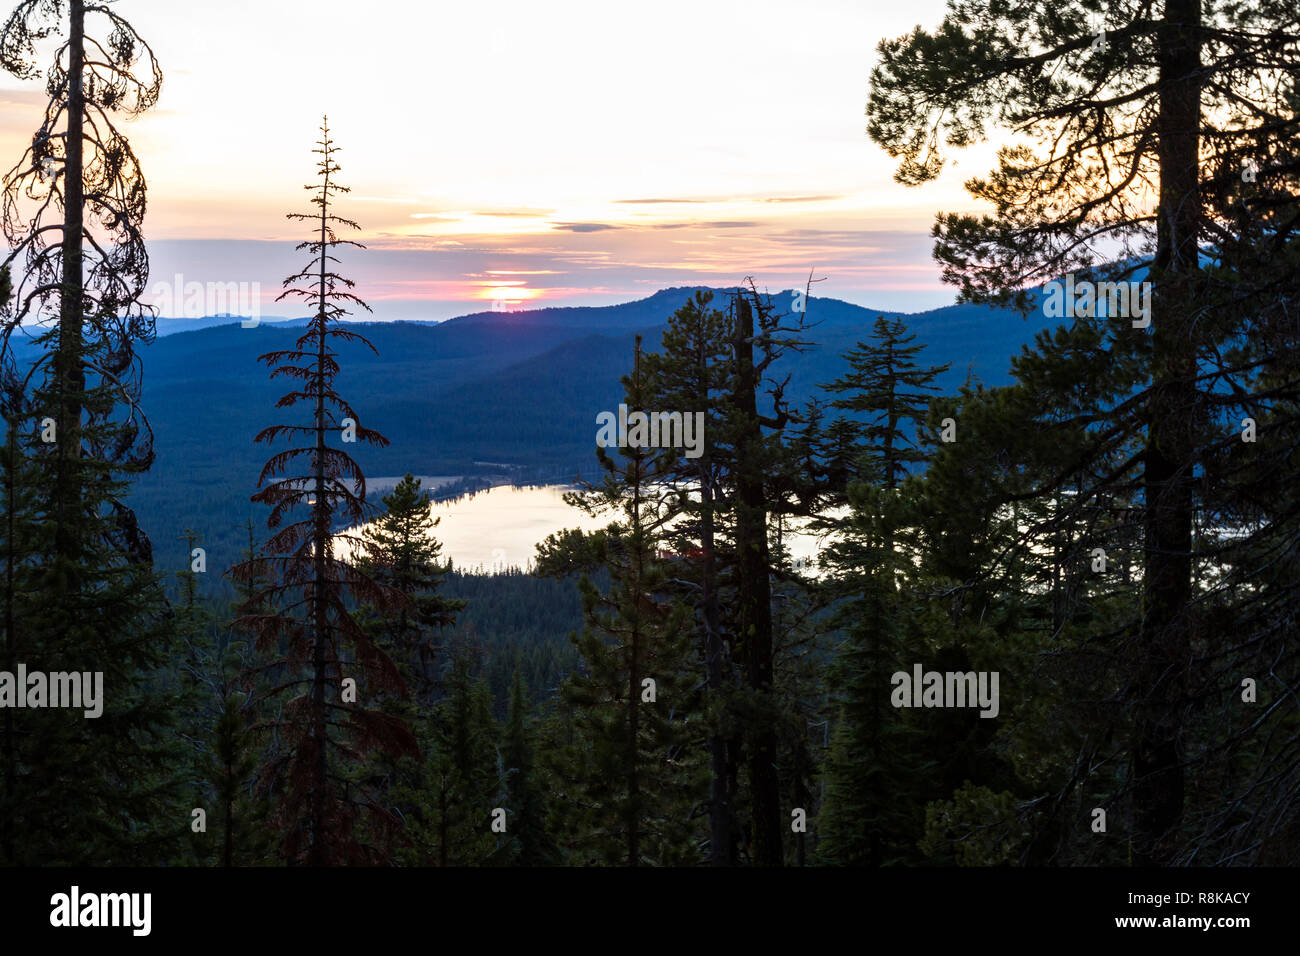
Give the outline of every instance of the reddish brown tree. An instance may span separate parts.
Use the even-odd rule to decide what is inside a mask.
[[[267,525],[274,532],[259,554],[231,570],[237,580],[248,582],[261,577],[268,582],[246,605],[239,623],[255,632],[259,649],[280,651],[267,668],[275,677],[271,696],[292,695],[263,726],[273,732],[274,745],[263,783],[279,794],[284,856],[292,864],[324,865],[384,862],[396,829],[396,820],[348,776],[345,768],[376,748],[395,755],[419,753],[413,734],[399,718],[361,706],[382,692],[407,693],[397,668],[356,622],[351,611],[359,604],[396,610],[405,599],[400,592],[375,582],[338,552],[359,550],[360,539],[335,532],[335,526],[354,527],[364,519],[366,486],[360,467],[347,452],[328,443],[333,436],[383,446],[389,441],[376,431],[360,426],[358,413],[335,391],[334,380],[340,369],[335,342],[354,343],[375,349],[364,337],[338,325],[350,306],[369,307],[350,291],[355,283],[336,272],[338,246],[362,246],[336,236],[335,227],[360,228],[330,211],[336,195],[349,191],[334,179],[339,170],[326,119],[317,148],[318,183],[308,186],[316,212],[288,214],[290,219],[312,222],[315,237],[298,245],[313,257],[304,269],[286,279],[280,299],[299,298],[312,307],[313,316],[293,348],[268,352],[259,358],[272,368],[271,377],[289,377],[297,386],[278,401],[278,409],[306,403],[313,411],[308,424],[273,424],[255,436],[260,443],[287,437],[295,446],[275,453],[265,464],[253,500],[272,506]]]

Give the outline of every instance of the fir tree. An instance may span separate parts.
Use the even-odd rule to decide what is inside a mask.
[[[580,861],[632,865],[690,862],[700,841],[691,835],[690,809],[696,771],[689,755],[686,721],[699,704],[689,693],[692,655],[683,606],[667,595],[667,569],[657,553],[675,494],[656,484],[658,450],[649,447],[645,438],[630,435],[617,460],[602,446],[596,450],[606,478],[567,495],[567,501],[596,516],[611,511],[619,517],[597,536],[552,537],[539,546],[538,572],[564,576],[594,559],[608,570],[611,585],[603,592],[587,574],[580,579],[586,629],[572,637],[584,661],[582,671],[569,677],[562,691],[566,712],[571,714],[575,732],[569,782],[582,796],[571,798],[569,812],[579,819]],[[624,377],[625,401],[630,411],[646,412],[649,404],[638,336],[632,374]]]
[[[853,423],[857,480],[844,489],[849,511],[843,519],[822,521],[836,536],[823,555],[830,574],[824,586],[840,601],[832,620],[846,631],[830,676],[836,692],[838,714],[825,774],[827,798],[818,829],[823,859],[841,865],[879,865],[913,861],[919,829],[915,730],[900,711],[887,706],[891,674],[910,668],[901,620],[906,616],[908,597],[901,587],[909,583],[918,552],[898,546],[897,531],[915,513],[915,482],[903,486],[908,466],[927,460],[920,447],[932,381],[945,367],[920,368],[914,360],[923,347],[912,345],[902,321],[876,320],[874,340],[847,352],[851,372],[824,388],[839,396],[831,405],[867,418]]]
[[[906,327],[901,317],[890,320],[881,316],[875,321],[872,341],[859,343],[845,354],[850,366],[849,373],[822,387],[837,396],[830,404],[834,408],[854,413],[859,419],[850,419],[860,436],[860,454],[869,455],[884,486],[891,490],[897,488],[910,465],[924,461],[917,433],[927,411],[929,392],[935,392],[934,379],[948,369],[949,365],[921,368],[914,360],[925,346],[913,345],[915,334],[906,334]],[[870,480],[872,475],[857,476]]]
[[[546,802],[535,771],[535,743],[527,713],[528,705],[521,673],[517,664],[512,681],[502,755],[507,781],[506,791],[511,818],[510,823],[516,848],[513,863],[522,866],[548,866],[558,864],[558,850],[548,832]]]
[[[407,601],[386,611],[367,606],[360,609],[357,617],[379,647],[393,660],[407,685],[416,688],[412,697],[384,694],[378,698],[379,709],[414,728],[423,750],[434,745],[422,719],[432,707],[438,682],[435,668],[438,631],[450,626],[466,602],[439,595],[446,569],[439,561],[441,545],[433,536],[438,520],[431,515],[428,494],[420,492],[420,480],[408,473],[383,500],[387,510],[361,530],[362,544],[357,560],[359,570],[373,580],[404,595]],[[373,754],[362,773],[379,798],[404,819],[427,812],[427,772],[418,758],[408,754],[397,755],[381,752]]]
[[[386,511],[362,530],[363,547],[358,557],[358,566],[374,580],[406,595],[408,600],[387,617],[373,620],[373,627],[382,634],[377,639],[404,671],[404,678],[413,679],[426,695],[432,683],[432,669],[436,650],[433,639],[437,630],[454,625],[456,612],[464,608],[465,602],[444,597],[438,593],[447,569],[440,561],[441,545],[432,535],[440,519],[431,515],[429,494],[420,490],[420,480],[408,473],[383,500]]]
[[[427,747],[429,824],[421,832],[420,843],[433,846],[433,862],[440,866],[474,866],[503,861],[505,841],[498,841],[490,826],[493,810],[499,806],[499,777],[496,748],[497,728],[491,714],[491,700],[485,682],[474,674],[474,651],[466,641],[455,644],[445,664],[443,682],[445,697],[434,708],[428,720]]]
[[[205,768],[207,780],[211,786],[216,810],[211,825],[220,835],[218,862],[223,867],[259,864],[270,843],[265,827],[267,816],[265,800],[257,795],[255,778],[258,760],[255,735],[248,723],[249,695],[232,688],[223,699],[217,716]]]
[[[358,414],[333,388],[340,366],[334,342],[371,345],[363,336],[339,326],[348,306],[369,307],[349,291],[355,284],[335,271],[337,248],[361,244],[338,238],[335,227],[360,228],[331,211],[337,196],[349,190],[337,183],[336,151],[325,120],[317,147],[319,183],[307,187],[318,210],[308,214],[289,213],[289,219],[312,222],[316,237],[299,245],[313,257],[304,269],[286,279],[282,297],[301,298],[314,312],[294,348],[261,355],[274,377],[286,376],[301,384],[278,401],[282,409],[307,401],[313,410],[309,424],[275,424],[258,433],[257,442],[302,436],[308,443],[276,452],[264,466],[253,500],[271,505],[268,525],[274,532],[259,555],[231,570],[245,585],[261,574],[270,580],[237,623],[255,629],[260,650],[285,646],[285,656],[273,664],[286,672],[272,692],[297,692],[269,723],[284,738],[284,750],[274,754],[263,783],[280,788],[284,855],[289,862],[316,865],[385,860],[399,821],[367,793],[347,788],[340,765],[376,748],[397,754],[417,752],[414,736],[401,720],[364,705],[386,692],[403,693],[406,688],[394,663],[356,621],[348,600],[365,602],[385,613],[406,601],[401,593],[374,581],[335,553],[334,521],[357,525],[364,517],[365,479],[355,461],[344,450],[327,444],[331,435],[340,434],[378,445],[388,444],[383,435],[360,424]],[[374,842],[364,846],[355,835],[363,816]],[[342,535],[340,543],[355,550],[362,542],[354,535]],[[305,475],[287,473],[299,462],[307,464]],[[306,516],[285,523],[300,508]]]

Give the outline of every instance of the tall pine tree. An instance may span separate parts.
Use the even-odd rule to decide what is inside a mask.
[[[566,809],[579,821],[578,861],[632,866],[693,862],[699,842],[690,819],[698,762],[692,759],[687,722],[701,705],[691,690],[694,658],[683,605],[669,594],[667,562],[660,555],[665,523],[672,518],[675,494],[660,482],[660,449],[650,444],[648,392],[638,336],[632,373],[623,378],[630,427],[616,459],[603,443],[597,450],[605,480],[568,494],[568,501],[595,516],[611,512],[617,517],[602,533],[586,537],[550,538],[539,546],[538,573],[560,575],[594,563],[605,566],[611,581],[603,590],[586,574],[580,579],[586,628],[573,638],[583,659],[582,671],[568,678],[561,693],[575,732],[568,783],[577,790]]]
[[[9,585],[30,597],[30,604],[9,604],[7,651],[34,672],[74,671],[102,675],[102,715],[87,719],[79,709],[36,708],[23,711],[6,756],[7,815],[22,838],[6,845],[15,863],[160,863],[187,827],[179,786],[184,759],[173,743],[169,692],[155,677],[169,656],[165,598],[153,570],[151,546],[125,502],[131,479],[153,461],[152,436],[140,402],[141,368],[134,346],[153,337],[152,311],[140,302],[150,270],[142,232],[147,187],[137,158],[112,117],[139,115],[157,102],[163,77],[150,49],[126,19],[103,3],[26,1],[18,5],[0,30],[0,65],[22,80],[40,77],[35,43],[56,36],[53,61],[44,72],[49,99],[39,131],[4,180],[0,224],[12,249],[2,267],[20,272],[3,325],[0,358],[7,384],[17,385],[5,410],[10,472],[32,495],[15,503],[36,533],[11,554]],[[36,356],[29,364],[17,364],[13,335],[33,333]]]
[[[1032,284],[1058,276],[1093,282],[1149,281],[1149,296],[1133,288],[1125,315],[1118,294],[1063,302],[1064,335],[1039,351],[1063,390],[1043,404],[1035,427],[1068,441],[1082,428],[1087,438],[1038,491],[1050,494],[1085,478],[1070,498],[1070,507],[1091,510],[1103,499],[1132,492],[1143,534],[1140,601],[1123,640],[1130,684],[1120,692],[1122,723],[1114,735],[1132,782],[1110,794],[1132,811],[1133,860],[1144,865],[1196,858],[1200,834],[1186,826],[1190,767],[1235,742],[1225,735],[1204,751],[1188,747],[1192,712],[1231,686],[1191,666],[1218,599],[1201,587],[1198,568],[1221,561],[1200,533],[1230,488],[1202,483],[1197,476],[1247,416],[1286,397],[1263,386],[1257,365],[1236,347],[1253,339],[1286,346],[1285,363],[1295,366],[1294,343],[1282,328],[1295,322],[1275,306],[1284,288],[1276,264],[1296,239],[1294,164],[1288,161],[1299,122],[1295,92],[1300,70],[1294,5],[1276,0],[1208,7],[1197,0],[1109,4],[1105,10],[1082,0],[1057,6],[1046,16],[1037,7],[978,0],[952,3],[941,26],[881,42],[868,106],[869,134],[900,161],[897,178],[908,185],[937,177],[947,148],[959,149],[982,138],[991,125],[1015,131],[1017,139],[999,148],[998,167],[986,178],[969,180],[968,191],[991,206],[991,215],[940,214],[935,223],[936,257],[964,300],[1033,306]],[[1295,531],[1292,518],[1248,530],[1262,544]],[[1294,777],[1260,783],[1279,799]],[[1107,457],[1125,444],[1136,450],[1111,468]],[[1242,735],[1268,734],[1240,713]],[[1276,634],[1266,629],[1263,641],[1281,652]],[[1241,791],[1255,800],[1253,773]]]
[[[336,271],[337,248],[361,244],[337,237],[335,227],[360,228],[331,211],[337,196],[349,190],[337,182],[337,153],[325,119],[317,146],[318,183],[308,186],[316,212],[288,214],[291,220],[311,222],[315,237],[298,245],[312,255],[307,267],[286,279],[282,296],[304,300],[314,313],[293,348],[268,352],[259,359],[272,368],[271,378],[289,377],[297,386],[277,402],[280,409],[307,403],[312,412],[306,424],[276,424],[262,430],[255,440],[298,439],[301,443],[273,454],[264,467],[253,500],[270,505],[271,538],[257,556],[231,570],[238,581],[265,575],[269,582],[247,607],[240,624],[255,629],[260,649],[285,647],[286,654],[273,664],[286,674],[272,691],[293,694],[270,721],[283,744],[272,756],[265,782],[279,789],[284,856],[288,862],[318,865],[385,861],[400,821],[368,793],[347,786],[342,770],[372,749],[414,754],[418,751],[413,733],[400,719],[365,705],[387,692],[403,693],[406,687],[393,661],[356,620],[351,602],[363,602],[386,612],[407,600],[398,590],[377,583],[335,552],[335,521],[358,525],[364,516],[365,478],[347,451],[328,443],[332,435],[385,446],[388,439],[359,423],[359,415],[334,389],[340,367],[335,342],[370,344],[363,336],[340,326],[349,306],[369,307],[349,290],[355,285]],[[363,815],[370,842],[363,843],[356,834]],[[354,551],[361,543],[354,534],[343,538]]]

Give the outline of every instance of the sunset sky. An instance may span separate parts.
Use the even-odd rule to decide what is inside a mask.
[[[172,0],[122,0],[115,6],[154,48],[165,74],[162,100],[153,111],[125,126],[149,182],[148,236],[155,282],[260,282],[265,316],[294,312],[271,300],[301,259],[291,248],[302,234],[283,214],[306,209],[320,115],[327,112],[350,193],[337,212],[361,222],[367,250],[348,253],[343,266],[380,318],[439,319],[492,307],[493,303],[574,305],[625,301],[674,284],[733,284],[748,274],[771,290],[803,285],[811,268],[825,278],[816,293],[876,307],[918,311],[952,302],[953,292],[940,284],[928,234],[935,210],[973,209],[960,183],[990,168],[992,148],[973,150],[936,185],[909,190],[891,181],[895,165],[864,133],[868,78],[878,40],[942,18],[942,0],[906,3],[666,0],[651,7],[594,2],[318,2],[311,17],[270,0],[180,4]],[[38,125],[45,94],[5,73],[0,76],[0,157],[8,170]]]

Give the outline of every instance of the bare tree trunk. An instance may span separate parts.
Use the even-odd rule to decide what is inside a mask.
[[[6,422],[9,460],[7,470],[6,548],[5,629],[5,668],[10,673],[16,673],[15,599],[16,523],[18,465],[15,420]],[[6,864],[15,864],[14,823],[12,814],[13,796],[16,786],[16,759],[13,708],[4,708],[4,782],[6,807],[11,808],[3,817],[3,846]]]
[[[714,702],[720,699],[724,687],[723,650],[715,575],[715,520],[710,468],[706,457],[700,469],[702,512],[701,544],[702,548],[702,596],[705,637],[706,680],[710,695]],[[711,732],[709,741],[711,776],[710,803],[710,861],[713,866],[735,866],[735,849],[731,823],[732,814],[728,766],[727,741],[716,726]]]
[[[70,24],[66,139],[62,187],[64,202],[62,245],[62,281],[58,343],[54,363],[59,399],[56,416],[57,468],[54,500],[55,520],[55,555],[75,559],[74,513],[81,503],[75,464],[80,459],[82,403],[86,380],[83,368],[84,283],[83,270],[83,145],[85,104],[83,91],[84,47],[84,0],[70,0]]]
[[[758,379],[753,360],[754,319],[750,302],[737,295],[735,337],[736,373],[733,400],[742,422],[736,441],[736,516],[738,639],[745,651],[747,679],[758,710],[751,721],[748,745],[753,811],[753,860],[759,865],[782,866],[783,856],[776,736],[770,711],[773,704],[773,648],[771,606],[770,563],[766,534],[766,514],[761,456],[762,434],[757,408]]]
[[[1146,571],[1143,582],[1142,658],[1138,673],[1139,698],[1135,742],[1135,862],[1141,865],[1166,865],[1173,856],[1186,793],[1180,742],[1189,642],[1187,618],[1191,597],[1193,491],[1191,482],[1195,439],[1195,359],[1190,281],[1198,270],[1200,78],[1199,0],[1168,0],[1159,46],[1161,87],[1158,132],[1161,185],[1156,256],[1153,263],[1153,388],[1144,465]]]

